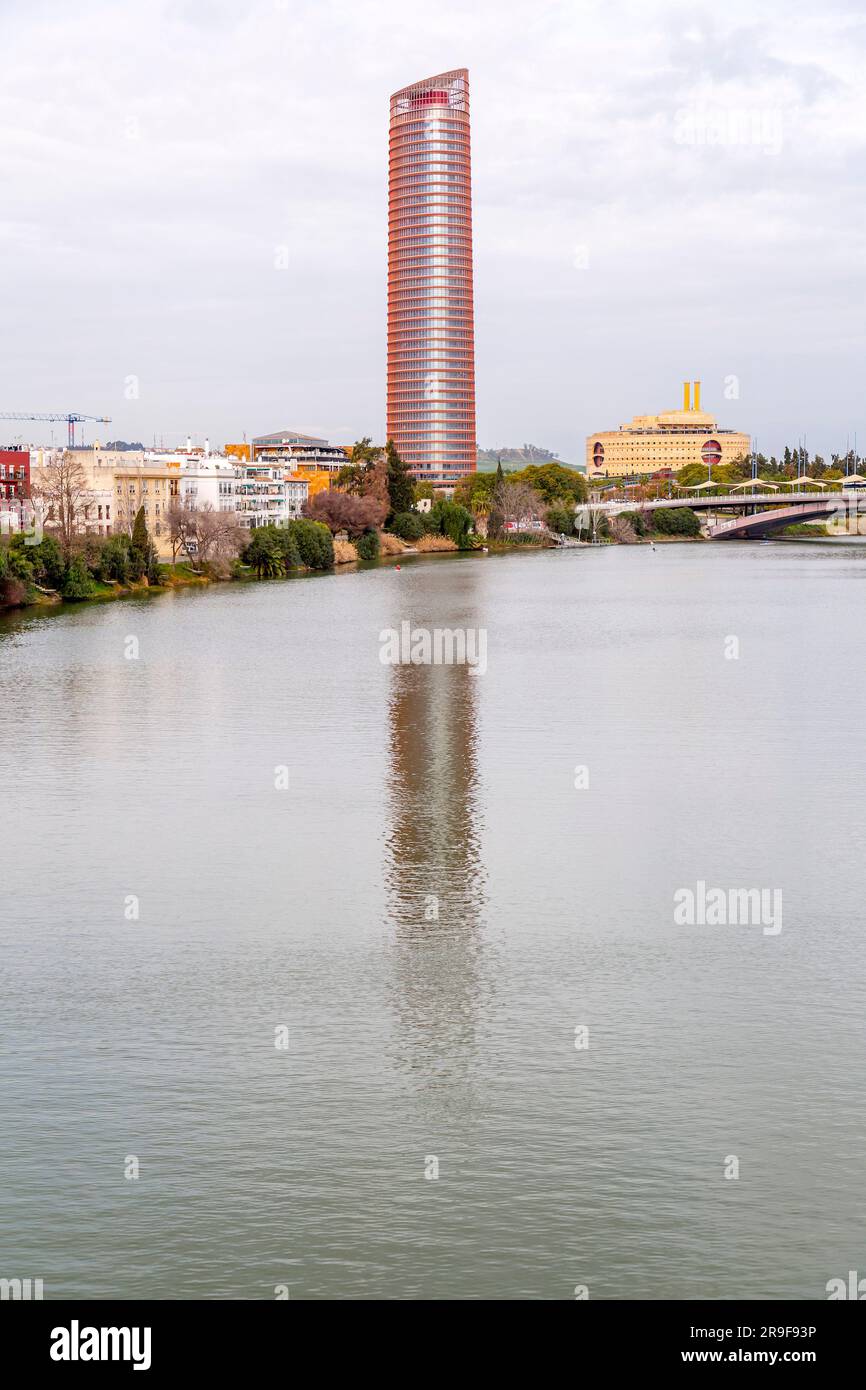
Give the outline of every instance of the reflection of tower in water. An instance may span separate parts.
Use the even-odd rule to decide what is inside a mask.
[[[478,678],[465,666],[422,666],[400,665],[394,667],[390,711],[391,753],[390,783],[392,822],[389,838],[389,885],[393,916],[398,923],[435,922],[435,899],[438,903],[440,925],[477,924],[481,901],[477,797],[478,793],[476,707]]]
[[[478,680],[466,666],[400,666],[393,667],[389,716],[391,747],[390,781],[391,823],[386,850],[386,880],[392,928],[396,1005],[400,1023],[400,1065],[432,1088],[456,1080],[466,1081],[474,1059],[476,1032],[489,990],[489,946],[481,933],[485,890],[481,857],[477,718]],[[448,1097],[462,1110],[467,1098],[459,1092]]]

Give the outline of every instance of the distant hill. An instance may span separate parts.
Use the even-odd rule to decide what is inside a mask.
[[[495,471],[500,460],[504,470],[512,471],[521,469],[529,465],[542,465],[548,463],[557,463],[564,467],[573,468],[581,472],[585,470],[558,458],[554,453],[540,446],[525,444],[521,446],[505,446],[489,449],[477,449],[477,468],[479,472]]]

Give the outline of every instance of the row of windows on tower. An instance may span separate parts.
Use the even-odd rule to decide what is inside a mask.
[[[450,178],[465,180],[469,178],[469,170],[467,161],[458,162],[452,157],[444,154],[434,158],[422,159],[415,157],[403,160],[390,169],[389,189],[404,182],[432,178]]]
[[[391,200],[416,192],[430,189],[448,191],[471,191],[471,182],[468,171],[449,173],[437,170],[421,170],[391,178],[389,196]]]
[[[393,233],[389,238],[389,244],[393,252],[398,252],[413,248],[427,247],[432,251],[438,248],[448,248],[458,252],[463,252],[468,256],[471,251],[471,232],[461,233],[455,232],[451,234],[431,231],[420,235],[415,229]]]
[[[389,196],[389,205],[391,209],[403,202],[423,200],[432,202],[446,198],[464,197],[468,201],[470,197],[471,187],[469,180],[460,181],[452,177],[451,183],[446,183],[441,176],[434,178],[428,177],[424,179],[404,180],[400,187],[392,187]]]
[[[418,369],[396,370],[390,374],[389,380],[396,385],[396,389],[420,389],[432,382],[437,382],[449,387],[458,386],[470,380],[470,374],[457,368],[441,367],[429,372]]]
[[[392,358],[399,365],[411,362],[423,370],[448,370],[462,366],[472,366],[474,355],[471,345],[464,345],[461,349],[453,348],[435,347],[428,349],[389,349],[388,358],[390,364]]]
[[[458,343],[464,342],[472,335],[472,323],[471,316],[465,316],[461,319],[455,315],[453,319],[434,320],[428,324],[427,318],[421,315],[404,317],[394,324],[388,326],[388,340],[411,342],[414,338],[429,341],[431,345],[453,342]]]
[[[401,285],[410,284],[421,275],[436,277],[459,275],[472,276],[471,248],[450,248],[444,251],[437,247],[432,247],[425,243],[423,249],[407,251],[391,248],[390,273]]]
[[[393,236],[395,229],[404,227],[431,230],[437,226],[447,228],[457,226],[471,226],[472,218],[463,211],[456,208],[450,209],[443,207],[430,211],[425,210],[426,205],[422,203],[416,211],[397,210],[393,212],[389,220],[389,229]]]
[[[455,192],[446,194],[423,194],[392,201],[390,212],[391,220],[409,213],[415,215],[417,210],[428,208],[436,212],[447,212],[456,211],[462,213],[471,212],[471,203],[468,192],[464,195]]]
[[[428,302],[437,297],[444,299],[455,296],[468,303],[472,301],[471,282],[468,273],[462,276],[424,277],[401,275],[390,291],[392,297],[398,297],[402,301],[410,301],[413,297]]]
[[[393,211],[389,218],[389,235],[392,240],[408,231],[417,231],[429,235],[435,233],[437,228],[454,233],[465,235],[470,232],[472,221],[471,211],[464,209],[440,207],[429,210],[422,204],[416,209],[402,209]],[[466,233],[456,230],[466,228]]]
[[[457,331],[464,329],[472,317],[472,310],[446,307],[440,309],[411,309],[394,310],[390,316],[390,321],[393,326],[391,331],[397,331],[427,324],[437,324],[445,328],[449,324]]]
[[[469,144],[468,124],[464,121],[440,117],[421,122],[409,122],[393,128],[390,133],[390,143],[395,146],[431,141],[446,140]]]

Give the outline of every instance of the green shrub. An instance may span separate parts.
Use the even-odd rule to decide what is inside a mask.
[[[24,537],[19,535],[13,538],[7,552],[7,571],[10,578],[18,579],[30,584],[36,577],[36,568],[32,562],[30,551],[36,547],[24,547]]]
[[[400,513],[396,515],[390,528],[391,532],[404,541],[411,542],[420,539],[425,533],[425,525],[421,514],[413,511]]]
[[[254,529],[251,536],[241,555],[242,561],[254,569],[259,578],[273,578],[284,572],[285,566],[284,552],[277,533],[277,528],[268,526]]]
[[[380,552],[380,540],[377,530],[370,529],[363,532],[354,543],[359,559],[365,561],[372,561],[378,559]]]
[[[295,535],[289,528],[267,528],[273,530],[274,538],[282,556],[283,566],[286,573],[300,567],[302,563],[301,556]]]
[[[473,522],[472,514],[465,508],[454,502],[441,499],[433,505],[429,517],[427,529],[434,534],[438,533],[447,536],[460,548],[465,548]]]
[[[550,507],[546,514],[546,524],[551,531],[564,535],[569,536],[573,533],[574,513],[564,508]]]
[[[130,539],[124,535],[115,535],[106,539],[100,549],[97,561],[93,568],[96,577],[103,580],[113,580],[123,583],[128,579],[130,572]]]
[[[689,508],[660,508],[650,513],[653,529],[660,534],[692,536],[697,536],[701,534],[700,520],[697,514]]]
[[[77,601],[89,598],[95,590],[83,554],[78,554],[72,558],[66,572],[61,589],[62,597],[68,601]]]
[[[646,537],[652,529],[652,521],[653,513],[647,513],[643,511],[626,511],[616,515],[629,524],[637,537]]]
[[[4,545],[0,542],[0,608],[18,605],[24,603],[27,595],[27,585],[13,575],[10,566],[9,552]]]
[[[48,587],[59,588],[63,582],[66,568],[60,546],[54,537],[45,535],[38,545],[27,547],[25,552],[28,563],[32,566],[36,581]],[[23,549],[24,537],[19,537],[20,543]]]
[[[323,570],[332,567],[334,562],[333,539],[329,530],[323,523],[303,518],[289,521],[287,529],[293,538],[302,564],[312,569]]]

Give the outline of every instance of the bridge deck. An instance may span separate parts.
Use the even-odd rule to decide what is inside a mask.
[[[652,501],[620,500],[606,502],[578,504],[577,510],[582,511],[591,507],[595,510],[614,512],[625,510],[648,510],[675,507],[686,507],[696,510],[709,510],[734,507],[738,509],[754,505],[778,507],[801,503],[832,502],[843,502],[847,504],[860,500],[858,494],[851,491],[829,492],[825,490],[818,492],[799,492],[792,494],[757,493],[744,495],[740,493],[688,498],[677,497]]]
[[[628,511],[681,508],[711,512],[734,510],[741,514],[706,527],[706,534],[710,539],[745,538],[803,521],[837,516],[841,513],[855,520],[861,509],[866,511],[866,497],[850,490],[824,492],[801,492],[782,496],[771,493],[742,494],[736,493],[688,498],[679,497],[649,501],[625,500],[580,504],[575,508],[576,515],[587,515],[591,512],[612,515]]]

